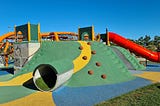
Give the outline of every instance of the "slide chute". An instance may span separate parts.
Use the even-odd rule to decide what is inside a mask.
[[[147,49],[129,40],[115,33],[111,32],[109,32],[109,40],[118,45],[125,48],[130,50],[131,52],[135,52],[134,53],[139,55],[151,61],[156,62],[160,62],[160,52],[154,52]]]

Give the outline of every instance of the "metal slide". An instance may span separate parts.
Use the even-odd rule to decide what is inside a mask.
[[[147,49],[135,43],[134,43],[131,41],[115,33],[111,32],[109,32],[109,40],[113,42],[114,43],[115,43],[120,46],[130,50],[131,52],[135,52],[134,53],[139,55],[151,61],[156,62],[160,62],[160,52],[154,52]]]
[[[132,65],[130,61],[129,63],[129,61],[120,50],[113,46],[112,49],[119,57],[125,64],[128,69],[130,70],[134,70],[135,69]]]

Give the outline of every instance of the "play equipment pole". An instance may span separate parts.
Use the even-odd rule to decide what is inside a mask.
[[[92,24],[92,39],[90,40],[94,41],[94,26]]]
[[[107,39],[106,44],[106,45],[110,46],[109,35],[108,29],[106,28]]]
[[[30,22],[28,22],[28,41],[32,40],[31,39],[30,26]]]
[[[40,31],[40,23],[38,23],[38,42],[42,41],[41,40]]]

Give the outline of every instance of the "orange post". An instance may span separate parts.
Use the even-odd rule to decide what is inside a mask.
[[[5,66],[8,67],[8,59],[9,61],[8,55],[5,55]]]

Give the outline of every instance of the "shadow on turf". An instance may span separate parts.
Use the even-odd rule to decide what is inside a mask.
[[[160,65],[148,64],[150,65],[146,65],[149,67],[160,67]]]
[[[0,71],[5,71],[9,73],[10,74],[14,74],[14,68],[9,68],[5,69],[7,68],[3,69],[4,68],[0,69]]]
[[[160,86],[158,86],[156,87],[160,89]]]
[[[35,85],[33,81],[33,78],[29,79],[28,81],[24,82],[23,86],[30,89],[39,91]]]

